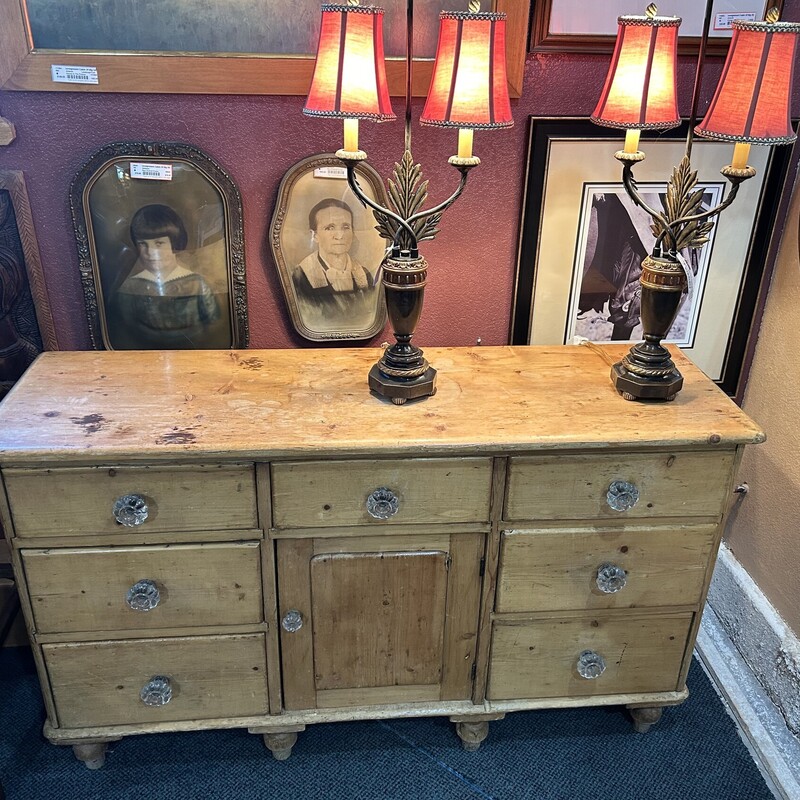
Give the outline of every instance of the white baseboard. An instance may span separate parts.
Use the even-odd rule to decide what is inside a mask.
[[[797,800],[800,796],[800,739],[797,735],[800,719],[800,649],[797,638],[786,625],[727,547],[722,546],[697,642],[697,654],[737,723],[744,740],[776,797]]]

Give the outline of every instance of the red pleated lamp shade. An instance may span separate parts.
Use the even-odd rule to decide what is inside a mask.
[[[439,38],[431,85],[420,122],[427,125],[466,128],[505,128],[513,125],[508,89],[506,67],[505,14],[488,12],[441,12]]]
[[[764,144],[790,143],[796,139],[791,123],[792,76],[797,35],[800,30],[800,24],[784,22],[747,22],[733,21],[733,37],[721,78],[705,118],[695,129],[698,135],[717,140]]]
[[[340,118],[358,118],[382,121],[395,119],[391,105],[385,71],[383,39],[383,8],[323,3],[320,35],[314,72],[304,111],[307,115]]]
[[[682,19],[674,17],[620,16],[618,20],[619,28],[613,57],[601,97],[591,118],[594,123],[610,127],[633,129],[668,129],[680,124],[677,102],[676,70],[678,31]]]

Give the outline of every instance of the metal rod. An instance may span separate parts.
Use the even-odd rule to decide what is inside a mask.
[[[413,0],[407,0],[407,26],[406,49],[406,94],[405,117],[405,150],[411,152],[411,129],[412,111],[411,107],[412,89],[413,55]]]
[[[706,0],[705,15],[701,39],[692,98],[692,102],[686,146],[686,156],[691,157],[692,148],[694,136],[694,130],[697,120],[697,113],[699,104],[702,75],[708,42],[710,25],[712,14],[713,0]]]

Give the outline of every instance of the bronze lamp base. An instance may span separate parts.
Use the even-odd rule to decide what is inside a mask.
[[[368,381],[370,389],[380,396],[388,397],[396,405],[404,404],[408,400],[434,395],[436,391],[436,369],[428,365],[424,373],[414,379],[404,379],[392,377],[383,373],[381,369],[381,362],[377,362],[371,369],[368,376]]]

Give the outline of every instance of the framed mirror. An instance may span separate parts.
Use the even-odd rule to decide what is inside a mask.
[[[270,234],[272,250],[293,325],[300,335],[312,341],[325,341],[349,339],[368,339],[378,334],[387,323],[384,293],[379,277],[379,269],[388,243],[375,231],[376,221],[372,211],[362,206],[348,186],[345,169],[338,158],[331,153],[312,156],[294,165],[285,175],[279,188]],[[356,169],[360,186],[370,198],[387,207],[388,203],[381,178],[371,166],[362,162]]]
[[[94,154],[75,176],[69,193],[76,236],[89,330],[94,348],[116,350],[147,349],[222,349],[247,347],[248,330],[241,200],[237,187],[220,166],[199,150],[183,143],[111,143]]]
[[[145,13],[141,4],[111,0],[0,0],[0,87],[5,90],[305,95],[311,80],[320,20],[320,0],[169,0],[147,4]],[[465,9],[467,0],[415,0],[415,60],[413,94],[424,97],[430,84],[440,9]],[[521,96],[531,0],[484,0],[483,8],[507,13],[507,55],[510,96]],[[404,48],[406,0],[382,0],[386,11],[387,73],[392,94],[405,94]]]

